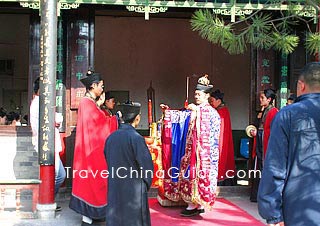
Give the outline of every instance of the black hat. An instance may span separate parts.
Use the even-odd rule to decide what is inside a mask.
[[[196,91],[197,90],[201,91],[205,93],[210,93],[213,87],[214,86],[210,84],[210,79],[209,81],[208,76],[206,73],[205,75],[201,77],[198,79],[198,83],[196,87]]]
[[[119,111],[122,113],[122,118],[125,123],[132,122],[137,115],[140,114],[141,104],[136,102],[131,102],[129,101],[123,104],[120,104],[118,107]]]
[[[38,76],[34,82],[33,86],[33,90],[36,95],[39,89],[40,78]]]
[[[10,112],[9,112],[8,116],[7,114],[8,121],[12,122],[14,120],[19,120],[21,118],[19,113],[13,112],[14,111]]]
[[[7,112],[6,109],[5,110],[2,106],[0,109],[0,117],[3,117],[1,118],[5,117]]]
[[[210,95],[216,99],[221,99],[219,100],[223,101],[224,95],[224,93],[223,93],[218,89],[216,90],[210,94]]]
[[[289,95],[288,100],[290,100],[295,101],[297,97],[295,93],[294,95],[293,93]]]
[[[100,82],[102,79],[99,73],[96,73],[90,70],[89,70],[86,75],[86,76],[80,79],[81,82],[85,85],[86,89],[89,89],[90,88],[92,84]]]
[[[105,94],[105,100],[108,100],[116,98],[113,96],[115,95],[112,95],[110,91],[107,91]]]

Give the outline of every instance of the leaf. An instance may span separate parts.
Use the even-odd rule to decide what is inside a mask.
[[[258,34],[253,43],[254,46],[259,49],[269,49],[273,46],[274,42],[274,41],[271,35],[269,34],[268,34],[260,33],[262,34]]]
[[[230,30],[231,30],[230,26],[226,25],[224,25],[224,22],[221,18],[221,20],[217,17],[213,18],[213,15],[208,11],[210,10],[200,10],[196,11],[191,20],[191,26],[193,31],[199,31],[200,36],[203,38],[215,43],[223,42],[224,38],[229,36],[232,35]]]
[[[231,55],[238,54],[242,54],[246,50],[246,46],[244,36],[242,35],[234,35],[234,36],[227,40],[226,41],[222,47],[226,49]]]
[[[315,55],[320,52],[320,34],[319,32],[317,33],[307,33],[306,37],[305,46],[309,54]]]
[[[301,12],[304,10],[310,10],[310,7],[320,9],[320,0],[310,0],[306,1],[296,0],[266,0],[261,9],[248,16],[237,16],[238,21],[228,24],[223,21],[223,16],[214,15],[211,10],[199,10],[194,13],[191,20],[191,26],[193,31],[197,31],[201,37],[215,44],[219,45],[231,54],[239,54],[244,52],[247,48],[246,44],[249,43],[259,49],[270,49],[271,47],[285,54],[292,53],[299,43],[299,38],[295,33],[303,28],[303,24],[305,30],[310,30],[309,20],[303,18]],[[306,50],[313,54],[319,51],[319,33],[315,34],[310,33],[306,38]],[[266,7],[279,7],[283,5],[288,5],[287,9],[284,8],[278,11],[272,11],[272,13],[266,13]],[[305,6],[301,11],[301,5]],[[236,24],[240,26],[235,29]]]
[[[274,44],[274,48],[279,51],[285,54],[289,54],[293,52],[296,47],[298,46],[299,42],[299,37],[295,35],[283,34],[275,32],[273,32]]]
[[[268,37],[270,32],[272,28],[272,24],[270,21],[272,18],[270,14],[263,14],[259,15],[255,15],[253,19],[252,20],[252,24],[247,28],[245,36],[248,43],[250,43],[259,48],[263,48],[267,49],[271,46],[267,43],[271,42],[269,40],[270,38]],[[263,46],[266,42],[267,46]]]

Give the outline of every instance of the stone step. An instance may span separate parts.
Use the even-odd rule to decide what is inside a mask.
[[[218,186],[217,191],[217,196],[220,197],[224,198],[235,197],[244,197],[249,196],[250,192],[250,187],[248,186]],[[70,198],[71,192],[71,188],[69,187],[62,187],[64,188],[60,188],[60,190],[58,194],[55,199],[58,203],[59,202],[71,199]],[[23,204],[29,206],[27,203],[31,203],[32,197],[32,193],[29,191],[23,191],[21,194],[21,200]],[[156,198],[158,194],[158,188],[156,188],[152,187],[149,191],[148,193],[148,197],[151,198]]]
[[[218,197],[240,197],[249,196],[250,194],[250,186],[246,185],[247,186],[218,186]]]

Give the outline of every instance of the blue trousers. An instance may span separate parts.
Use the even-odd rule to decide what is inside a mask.
[[[58,160],[59,168],[57,173],[56,171],[55,178],[55,196],[58,192],[60,187],[64,181],[66,177],[66,173],[62,162],[59,156],[59,162]]]

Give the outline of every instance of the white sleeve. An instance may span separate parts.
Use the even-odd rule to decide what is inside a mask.
[[[38,140],[39,122],[39,97],[37,96],[35,96],[30,106],[30,123],[32,130],[32,142],[36,149],[37,152],[38,150]]]

